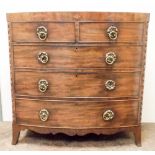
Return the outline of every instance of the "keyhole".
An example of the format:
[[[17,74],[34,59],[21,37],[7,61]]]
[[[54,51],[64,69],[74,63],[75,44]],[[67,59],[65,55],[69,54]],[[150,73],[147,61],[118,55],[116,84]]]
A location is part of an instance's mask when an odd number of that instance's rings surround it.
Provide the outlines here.
[[[78,50],[77,46],[75,49],[75,52],[79,51]]]

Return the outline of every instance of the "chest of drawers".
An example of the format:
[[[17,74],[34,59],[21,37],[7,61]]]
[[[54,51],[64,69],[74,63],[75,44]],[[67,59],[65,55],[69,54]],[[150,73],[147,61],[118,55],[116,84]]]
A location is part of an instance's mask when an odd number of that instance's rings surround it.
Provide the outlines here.
[[[11,13],[7,15],[9,34],[11,69],[12,92],[13,112],[13,127],[12,125],[13,135],[12,144],[16,144],[21,130],[27,129],[42,133],[51,133],[55,134],[60,132],[70,135],[82,135],[90,133],[101,134],[111,134],[123,131],[129,131],[134,133],[136,145],[141,145],[141,114],[143,90],[144,70],[148,20],[149,22],[149,14],[141,13],[106,13],[66,12],[47,12],[45,13]]]

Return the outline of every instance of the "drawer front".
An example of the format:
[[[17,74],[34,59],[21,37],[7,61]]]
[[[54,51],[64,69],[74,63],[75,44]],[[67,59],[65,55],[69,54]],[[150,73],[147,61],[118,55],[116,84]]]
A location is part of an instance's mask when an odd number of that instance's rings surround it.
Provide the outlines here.
[[[13,23],[12,26],[12,40],[15,42],[75,42],[75,30],[74,23],[60,23],[54,22],[56,23]],[[40,28],[41,26],[45,26],[44,27],[47,31],[40,29],[37,32],[37,28]],[[43,39],[42,37],[43,40],[39,39],[39,35],[41,37],[42,35]],[[46,39],[45,40],[44,35],[46,35]]]
[[[19,67],[38,68],[102,68],[106,67],[115,68],[136,68],[141,67],[142,59],[141,54],[142,56],[142,47],[140,46],[115,46],[87,47],[66,47],[46,46],[14,46],[14,59],[15,67]],[[111,58],[110,53],[114,53],[113,59],[109,63],[108,59]],[[42,59],[46,59],[45,61]]]
[[[51,96],[52,97],[137,97],[139,96],[140,78],[140,74],[138,73],[122,73],[106,72],[96,73],[92,72],[78,73],[74,72],[70,73],[63,73],[38,72],[19,72],[19,71],[15,73],[15,93],[18,95],[40,96],[45,97]]]
[[[141,42],[143,38],[143,23],[81,23],[80,26],[80,41],[85,42],[110,42],[108,41],[117,42],[131,42],[135,43],[137,42]],[[113,39],[115,40],[109,38],[109,33],[108,35],[107,31],[110,26],[115,26],[117,29],[117,39]]]
[[[96,128],[105,127],[111,128],[116,127],[120,127],[133,125],[137,125],[138,121],[138,102],[136,101],[122,101],[94,102],[71,102],[49,101],[31,100],[17,99],[16,102],[16,119],[18,124],[24,124],[33,125],[54,127],[75,128],[83,128],[92,127]],[[109,117],[105,114],[109,113],[110,115]],[[47,112],[44,111],[47,110]],[[42,113],[45,112],[44,114]]]

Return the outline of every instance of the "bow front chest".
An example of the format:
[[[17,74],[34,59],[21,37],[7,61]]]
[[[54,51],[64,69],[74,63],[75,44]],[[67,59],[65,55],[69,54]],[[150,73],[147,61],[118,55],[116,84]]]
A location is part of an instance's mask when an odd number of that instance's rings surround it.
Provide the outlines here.
[[[55,134],[60,132],[70,135],[82,135],[90,133],[101,134],[113,134],[122,131],[132,131],[135,137],[135,141],[137,145],[141,145],[141,113],[143,89],[144,70],[147,33],[147,29],[149,18],[149,14],[141,13],[108,13],[70,12],[48,12],[44,13],[13,13],[7,14],[8,23],[11,67],[12,94],[13,110],[13,124],[12,128],[13,137],[12,144],[16,144],[21,130],[26,129],[32,130],[41,133],[51,133]]]

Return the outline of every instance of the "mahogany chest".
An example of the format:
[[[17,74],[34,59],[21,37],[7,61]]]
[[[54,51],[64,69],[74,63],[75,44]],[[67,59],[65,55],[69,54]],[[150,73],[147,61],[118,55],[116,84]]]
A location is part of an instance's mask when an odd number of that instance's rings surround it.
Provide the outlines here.
[[[41,133],[64,133],[70,135],[82,135],[90,133],[101,134],[111,134],[123,131],[129,131],[134,133],[136,145],[141,145],[141,116],[143,92],[145,58],[147,35],[147,30],[149,18],[149,14],[143,13],[106,13],[98,12],[94,13],[90,12],[45,12],[43,13],[11,13],[7,15],[9,34],[10,55],[11,69],[12,92],[13,112],[13,127],[12,125],[13,135],[12,144],[16,144],[21,130],[27,129]]]

